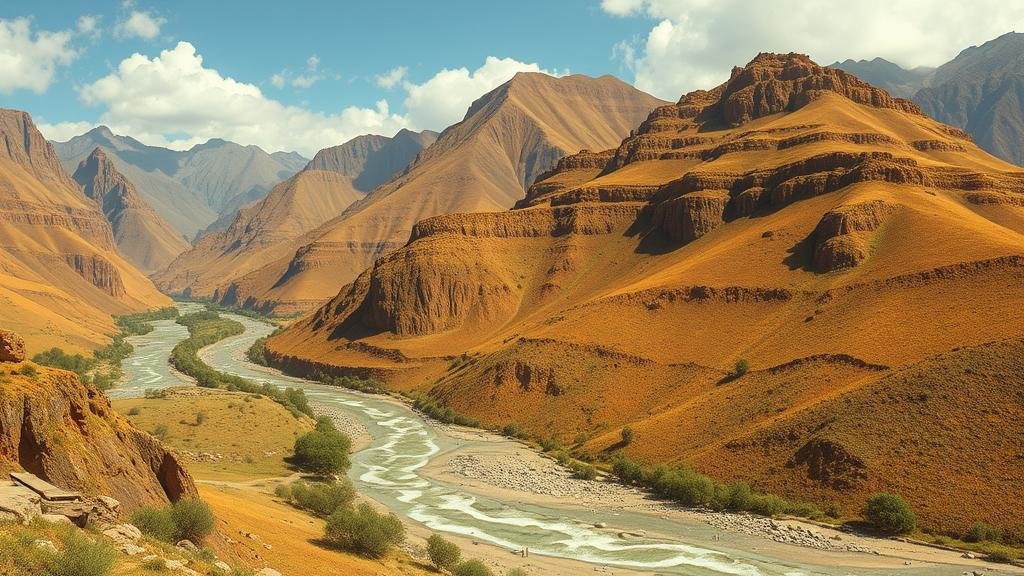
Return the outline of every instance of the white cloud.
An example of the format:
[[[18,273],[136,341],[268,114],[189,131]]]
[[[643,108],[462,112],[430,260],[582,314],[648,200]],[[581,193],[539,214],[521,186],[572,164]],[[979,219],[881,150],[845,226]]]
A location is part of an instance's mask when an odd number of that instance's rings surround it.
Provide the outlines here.
[[[102,16],[92,15],[83,15],[78,18],[76,25],[77,30],[80,35],[95,39],[99,38],[101,35],[101,30],[98,26]]]
[[[94,128],[97,124],[90,122],[62,122],[51,124],[41,121],[36,125],[45,138],[52,141],[63,142],[68,140],[75,136],[82,134]]]
[[[155,39],[160,33],[161,26],[167,21],[162,17],[143,11],[133,10],[127,18],[117,23],[114,32],[115,36],[119,38],[127,38],[136,37],[147,40]]]
[[[311,71],[316,71],[319,66],[320,62],[319,58],[316,54],[312,54],[307,60],[307,68]]]
[[[277,88],[283,88],[287,81],[285,76],[286,72],[282,71],[273,75],[270,80],[271,84]]]
[[[99,120],[118,133],[129,134],[147,143],[181,149],[217,136],[244,144],[256,144],[268,150],[295,150],[310,156],[321,148],[338,144],[364,133],[392,134],[405,125],[404,118],[391,112],[385,99],[370,108],[349,107],[333,114],[325,114],[287,105],[266,97],[257,86],[237,81],[203,65],[202,58],[188,42],[181,42],[173,49],[164,51],[152,59],[137,53],[122,61],[114,72],[81,89],[81,96],[86,103],[106,107]]]
[[[375,76],[376,84],[380,87],[389,90],[398,85],[405,77],[408,71],[407,67],[403,66],[400,66],[390,70],[384,74]]]
[[[48,31],[32,31],[29,18],[19,18],[12,20],[0,19],[0,93],[9,94],[17,90],[27,89],[39,94],[45,92],[52,83],[57,68],[71,63],[78,55],[77,51],[70,46],[72,35],[67,31],[52,32]]]
[[[308,88],[323,78],[318,74],[300,74],[291,80],[292,86],[299,88]]]
[[[544,70],[536,63],[525,63],[509,58],[500,59],[489,55],[482,66],[471,72],[466,67],[455,69],[443,69],[421,85],[407,82],[403,85],[408,95],[405,100],[406,116],[411,127],[418,130],[425,129],[441,129],[457,122],[462,119],[471,103],[484,94],[512,78],[517,72],[541,72],[557,76],[565,73]]]
[[[612,53],[634,71],[636,86],[663,98],[674,99],[692,89],[712,87],[728,79],[732,65],[744,65],[760,52],[805,52],[822,65],[839,60],[881,57],[906,67],[935,66],[952,59],[961,49],[982,43],[1014,29],[1024,29],[1024,3],[995,0],[949,0],[941,2],[930,0],[863,0],[843,3],[801,0],[777,0],[773,2],[753,2],[741,0],[601,0],[604,11],[615,16],[641,16],[657,21],[643,40],[620,43]]]

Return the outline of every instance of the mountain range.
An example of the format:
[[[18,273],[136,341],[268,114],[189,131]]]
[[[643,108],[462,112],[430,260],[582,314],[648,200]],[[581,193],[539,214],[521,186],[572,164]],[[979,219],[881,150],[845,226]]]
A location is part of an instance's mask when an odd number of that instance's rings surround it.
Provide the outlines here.
[[[1024,33],[1011,32],[983,44],[965,49],[953,60],[934,69],[922,68],[907,70],[880,58],[869,61],[852,61],[838,62],[832,65],[852,73],[895,94],[912,98],[924,112],[938,120],[965,130],[985,150],[998,157],[1018,165],[1024,165],[1024,57]]]
[[[209,297],[225,305],[238,305],[283,314],[309,310],[327,299],[380,256],[404,244],[417,220],[451,212],[483,212],[511,208],[538,174],[552,167],[559,158],[583,149],[601,149],[615,144],[661,101],[611,76],[592,78],[579,75],[557,78],[535,73],[521,73],[473,103],[462,121],[448,128],[406,168],[322,224],[286,244],[275,244],[275,258],[241,276],[212,267],[217,281],[201,284],[203,277],[187,264],[190,258],[203,265],[210,257],[199,248],[184,255],[156,279],[163,291]],[[226,239],[221,244],[234,245]]]
[[[115,330],[111,314],[122,314],[170,304],[170,299],[158,292],[151,282],[119,253],[111,224],[99,200],[88,197],[63,169],[53,146],[43,138],[27,113],[13,110],[0,110],[0,136],[4,144],[0,152],[0,305],[3,309],[3,327],[21,333],[32,350],[57,345],[70,350],[89,350],[104,344]],[[125,220],[134,220],[147,209],[133,204],[132,190],[123,188],[111,195]],[[126,222],[124,230],[133,225]]]
[[[297,172],[308,160],[295,153],[276,152],[270,155],[256,146],[244,146],[220,139],[214,139],[185,151],[146,145],[128,136],[115,135],[104,125],[67,141],[53,143],[62,164],[70,174],[98,147],[103,149],[115,168],[136,186],[143,199],[182,235],[193,240],[222,215],[230,217],[241,207],[265,196],[273,186]]]
[[[1024,492],[1007,451],[1024,432],[1017,389],[1005,386],[1006,375],[1018,369],[1024,341],[1024,170],[983,152],[963,130],[934,121],[915,104],[799,54],[761,54],[713,90],[687,93],[677,103],[658,107],[619,143],[566,156],[537,180],[511,211],[439,214],[416,222],[404,246],[384,254],[323,306],[268,341],[267,350],[277,364],[305,374],[318,371],[373,377],[400,391],[425,395],[489,426],[515,424],[534,437],[551,437],[594,454],[617,450],[649,462],[687,462],[712,475],[794,498],[836,503],[855,514],[868,495],[883,489],[901,493],[930,527],[961,532],[977,519],[1007,529],[1020,520]],[[630,444],[620,443],[626,425],[636,434]]]

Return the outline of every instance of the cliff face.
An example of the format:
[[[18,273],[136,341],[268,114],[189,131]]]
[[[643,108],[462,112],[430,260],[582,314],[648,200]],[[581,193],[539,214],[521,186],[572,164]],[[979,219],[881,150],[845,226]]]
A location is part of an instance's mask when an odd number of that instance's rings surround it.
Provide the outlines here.
[[[0,377],[0,473],[24,469],[56,485],[90,495],[114,496],[128,511],[142,505],[159,505],[185,497],[195,497],[197,493],[192,479],[173,454],[155,438],[135,428],[125,419],[113,411],[107,398],[102,392],[81,383],[73,373],[39,367],[35,378],[12,373]],[[4,367],[18,368],[11,364],[0,364]]]
[[[583,76],[555,78],[540,74],[520,74],[474,102],[461,122],[446,129],[406,170],[353,204],[340,215],[293,241],[289,254],[220,287],[215,291],[215,299],[281,313],[307,310],[326,300],[373,261],[405,243],[415,222],[433,216],[458,212],[488,212],[511,207],[538,175],[553,166],[559,158],[583,149],[601,149],[614,145],[654,108],[662,102],[612,77],[591,78]]]
[[[344,144],[322,150],[299,173],[279,184],[262,200],[239,211],[225,230],[208,234],[153,278],[165,292],[212,298],[229,305],[241,304],[223,292],[225,286],[270,262],[289,256],[295,249],[294,240],[341,213],[379,183],[390,178],[407,166],[425,146],[429,146],[437,136],[432,132],[415,133],[403,130],[393,138],[372,135],[360,136]]]
[[[96,148],[89,157],[82,161],[72,177],[83,189],[85,195],[96,202],[111,225],[118,250],[130,262],[141,271],[149,273],[163,268],[176,256],[190,246],[181,235],[177,232],[144,201],[135,188],[115,167],[101,148]]]
[[[793,497],[840,503],[855,513],[872,491],[893,490],[908,498],[927,524],[961,530],[977,519],[1009,527],[1023,510],[993,510],[987,500],[1002,491],[1024,497],[1002,450],[1021,451],[1020,398],[993,390],[1024,339],[1024,214],[1024,171],[983,152],[962,131],[927,118],[914,104],[796,54],[761,54],[716,89],[686,94],[675,104],[658,107],[614,149],[570,155],[539,177],[512,211],[440,215],[416,222],[407,245],[380,258],[323,306],[268,342],[269,354],[293,368],[376,376],[396,388],[424,392],[491,426],[516,422],[538,437],[592,435],[583,445],[593,452],[618,449],[648,461],[686,461],[725,480],[740,480]],[[976,441],[972,405],[1006,406],[983,424],[985,441]],[[633,444],[621,448],[619,433],[627,424],[637,432]],[[746,359],[752,370],[740,378],[729,377],[737,360]],[[978,489],[970,498],[948,487],[964,481]],[[965,470],[985,470],[962,481]]]
[[[92,348],[104,343],[113,329],[111,314],[123,314],[169,303],[142,274],[118,254],[112,228],[97,203],[86,197],[78,186],[63,170],[52,147],[35,128],[27,113],[0,109],[0,236],[0,297],[4,301],[2,316],[5,326],[19,331],[34,350],[56,345],[77,350]]]

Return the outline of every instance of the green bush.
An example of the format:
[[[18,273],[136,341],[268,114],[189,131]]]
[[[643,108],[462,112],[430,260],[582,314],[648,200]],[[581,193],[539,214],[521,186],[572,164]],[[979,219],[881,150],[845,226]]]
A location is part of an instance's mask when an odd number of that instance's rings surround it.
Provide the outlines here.
[[[968,531],[963,538],[964,541],[973,543],[988,542],[998,542],[1001,538],[1000,532],[994,527],[983,522],[975,522]]]
[[[597,476],[597,470],[593,465],[580,462],[571,462],[570,467],[573,471],[573,477],[585,480],[594,480]]]
[[[86,372],[94,367],[95,363],[94,359],[85,357],[80,354],[69,355],[62,348],[54,347],[49,350],[39,353],[32,357],[32,361],[38,364],[58,368],[75,372],[81,376]]]
[[[31,364],[26,364],[21,367],[20,372],[21,375],[33,378],[37,376],[38,370]]]
[[[340,507],[348,505],[355,498],[355,490],[347,479],[327,483],[308,483],[300,481],[294,483],[288,487],[288,498],[296,507],[307,510],[320,517],[327,517]]]
[[[527,572],[521,568],[513,568],[505,573],[505,576],[527,576]]]
[[[733,376],[737,378],[742,376],[746,374],[749,370],[749,362],[745,359],[740,359],[736,361],[734,367]]]
[[[469,559],[459,564],[452,573],[456,576],[493,576],[493,572],[484,564],[480,561],[475,559]]]
[[[916,526],[916,517],[908,504],[898,495],[886,493],[876,493],[868,499],[864,512],[864,516],[874,529],[883,534],[904,534],[913,531]]]
[[[177,529],[171,516],[169,508],[160,509],[147,506],[138,508],[134,511],[131,517],[131,523],[137,527],[143,533],[155,539],[168,542],[172,541],[177,533]]]
[[[370,557],[382,557],[393,547],[405,541],[404,527],[394,514],[380,514],[365,502],[355,508],[344,506],[335,511],[327,520],[325,531],[325,538],[338,547],[363,554]]]
[[[329,418],[320,418],[317,423],[316,429],[297,438],[294,445],[294,463],[301,468],[323,476],[342,473],[350,467],[349,454],[351,447],[351,440],[344,434],[336,430]]]
[[[552,436],[545,439],[541,439],[539,442],[541,449],[545,452],[550,452],[562,449],[561,443],[553,436]]]
[[[432,534],[427,541],[427,549],[428,555],[433,565],[438,569],[452,571],[459,563],[461,556],[461,552],[457,545],[445,539],[437,534]]]
[[[480,423],[476,420],[460,415],[451,408],[440,404],[428,397],[424,396],[419,396],[414,399],[413,408],[442,423],[454,424],[469,427],[480,427]]]
[[[168,570],[166,562],[163,558],[155,556],[142,561],[142,567],[148,571],[159,572],[165,572]]]
[[[100,540],[94,542],[78,531],[69,531],[63,541],[63,549],[46,560],[47,573],[51,576],[104,576],[109,573],[116,559],[116,551],[104,541]]]
[[[621,442],[623,446],[627,446],[631,444],[634,439],[635,435],[634,431],[631,427],[627,426],[622,429],[621,434]]]
[[[214,518],[212,512],[207,504],[201,500],[189,498],[183,498],[174,503],[171,508],[170,514],[176,529],[175,539],[186,539],[198,544],[214,530]]]

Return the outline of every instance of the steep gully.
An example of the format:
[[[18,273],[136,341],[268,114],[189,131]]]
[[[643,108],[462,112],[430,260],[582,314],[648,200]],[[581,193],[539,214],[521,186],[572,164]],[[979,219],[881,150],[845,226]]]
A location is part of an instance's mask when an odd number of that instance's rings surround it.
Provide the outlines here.
[[[426,476],[420,472],[431,460],[453,449],[458,442],[405,405],[387,398],[357,393],[287,376],[252,365],[244,359],[244,351],[258,338],[270,334],[274,326],[250,318],[225,314],[245,325],[246,333],[217,343],[199,352],[203,360],[222,371],[279,386],[301,387],[314,405],[344,410],[360,421],[374,439],[368,447],[354,454],[350,476],[359,492],[384,505],[396,513],[438,532],[449,532],[509,550],[519,550],[527,546],[532,554],[580,561],[580,574],[594,570],[581,563],[605,565],[621,570],[694,575],[786,576],[890,574],[892,570],[819,565],[804,558],[817,558],[803,553],[801,560],[766,556],[763,539],[732,533],[726,541],[715,541],[716,529],[705,524],[612,509],[580,509],[567,502],[565,506],[541,506],[497,500]],[[107,393],[112,397],[139,397],[147,389],[189,384],[186,378],[170,370],[167,361],[171,348],[188,333],[172,320],[154,321],[154,332],[132,339],[136,352],[124,362],[128,383]],[[963,567],[934,565],[900,570],[901,574],[961,574]],[[619,539],[618,532],[644,533],[644,538]],[[196,304],[179,304],[183,312],[192,311]],[[840,558],[820,557],[820,562],[832,562]],[[596,523],[609,523],[608,529],[595,528]]]

